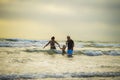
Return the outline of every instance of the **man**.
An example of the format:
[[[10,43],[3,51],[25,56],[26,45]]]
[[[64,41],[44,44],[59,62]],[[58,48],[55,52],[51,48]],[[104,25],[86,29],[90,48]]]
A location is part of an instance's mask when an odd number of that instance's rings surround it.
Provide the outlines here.
[[[55,36],[51,37],[51,40],[42,48],[44,48],[50,44],[50,49],[56,49],[55,43],[56,44],[60,47],[59,43],[56,41],[55,42],[55,37],[53,37]]]
[[[68,57],[72,57],[74,45],[74,41],[69,37],[71,36],[67,36],[67,40],[66,43],[67,47],[67,51]]]

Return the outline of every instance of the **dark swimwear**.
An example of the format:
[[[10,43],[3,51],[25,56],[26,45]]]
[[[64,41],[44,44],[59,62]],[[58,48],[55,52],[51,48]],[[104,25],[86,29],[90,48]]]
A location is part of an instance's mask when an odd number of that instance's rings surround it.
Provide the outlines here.
[[[49,42],[50,44],[50,49],[56,49],[55,45],[55,41],[51,41]]]
[[[67,40],[68,51],[67,49],[67,51],[68,57],[72,57],[74,44],[73,40]]]
[[[69,50],[73,50],[74,44],[73,40],[67,40],[68,51]]]

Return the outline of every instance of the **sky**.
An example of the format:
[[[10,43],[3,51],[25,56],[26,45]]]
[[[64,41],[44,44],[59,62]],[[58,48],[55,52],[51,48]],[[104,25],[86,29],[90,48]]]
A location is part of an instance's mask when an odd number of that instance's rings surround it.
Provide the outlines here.
[[[13,38],[32,39],[39,39],[46,40],[50,39],[51,36],[55,36],[57,41],[58,40],[66,40],[66,35],[70,35],[73,40],[79,40],[92,41],[90,40],[97,41],[120,41],[120,0],[0,0],[0,38]]]

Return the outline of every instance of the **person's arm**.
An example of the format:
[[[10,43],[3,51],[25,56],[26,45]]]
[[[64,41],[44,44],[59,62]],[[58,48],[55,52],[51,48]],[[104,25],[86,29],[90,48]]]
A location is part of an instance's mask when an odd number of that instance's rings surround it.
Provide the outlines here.
[[[73,48],[74,46],[74,40],[73,42]]]
[[[60,45],[56,40],[55,42],[58,46],[61,50],[61,48]]]
[[[66,47],[68,45],[68,41],[66,41]]]
[[[43,47],[44,48],[50,44],[50,41]]]
[[[74,47],[74,41],[72,39],[72,50]]]

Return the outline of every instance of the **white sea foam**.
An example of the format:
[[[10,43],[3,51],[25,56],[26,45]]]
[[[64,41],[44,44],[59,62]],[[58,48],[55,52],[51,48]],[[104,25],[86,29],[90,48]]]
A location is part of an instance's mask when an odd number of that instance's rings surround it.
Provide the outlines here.
[[[103,55],[102,51],[98,51],[90,50],[84,50],[86,51],[82,51],[85,55],[94,56]]]
[[[111,55],[115,56],[120,55],[120,50],[116,51],[118,50],[114,51],[116,50],[112,50],[110,51],[105,51],[104,54]]]
[[[89,42],[81,42],[83,41],[79,42],[75,41],[74,55],[75,54],[77,53],[78,54],[84,53],[82,54],[91,56],[106,55],[120,55],[120,50],[118,49],[120,46],[120,44],[118,43],[105,43]],[[30,47],[34,47],[34,49],[28,50],[26,48],[26,51],[31,52],[39,52],[43,51],[43,46],[49,41],[45,40],[32,40],[16,39],[0,39],[0,47],[20,47],[25,48]],[[54,50],[55,53],[61,54],[62,52],[58,47],[57,45],[57,50]],[[65,41],[59,41],[59,43],[61,46],[62,48],[62,45],[65,45]],[[48,47],[46,51],[49,53]],[[109,49],[104,51],[105,48],[107,48]],[[36,48],[40,48],[38,49],[36,51]],[[87,50],[84,48],[88,48]],[[92,47],[93,49],[93,50],[91,49]],[[100,47],[101,49],[98,48]],[[45,53],[45,50],[44,51]]]
[[[120,44],[116,44],[108,43],[110,44],[106,43],[107,44],[103,43],[95,43],[94,45],[98,47],[120,47]]]

